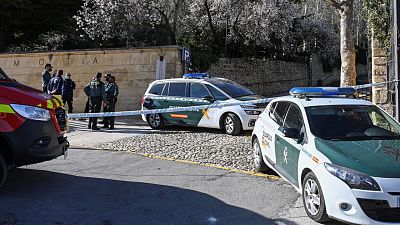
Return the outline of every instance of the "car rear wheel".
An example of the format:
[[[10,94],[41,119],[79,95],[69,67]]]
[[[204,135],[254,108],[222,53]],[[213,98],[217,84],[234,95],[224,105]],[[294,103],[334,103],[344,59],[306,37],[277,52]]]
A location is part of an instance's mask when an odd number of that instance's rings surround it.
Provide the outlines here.
[[[321,223],[329,221],[330,219],[326,212],[326,209],[324,197],[321,187],[318,180],[313,172],[308,172],[303,181],[303,192],[302,196],[304,207],[306,211],[307,215],[315,221]]]
[[[229,135],[238,135],[241,131],[242,127],[241,126],[241,122],[238,116],[232,113],[228,113],[224,119],[224,128],[225,132]]]
[[[147,121],[149,126],[153,129],[161,129],[165,127],[165,123],[164,119],[161,114],[149,114],[151,115],[147,115]]]
[[[256,137],[253,141],[253,157],[254,167],[257,172],[265,172],[269,170],[268,166],[265,163],[262,156],[261,149],[259,142],[257,138]]]
[[[2,154],[0,152],[0,189],[4,184],[8,174],[8,167],[6,162]]]

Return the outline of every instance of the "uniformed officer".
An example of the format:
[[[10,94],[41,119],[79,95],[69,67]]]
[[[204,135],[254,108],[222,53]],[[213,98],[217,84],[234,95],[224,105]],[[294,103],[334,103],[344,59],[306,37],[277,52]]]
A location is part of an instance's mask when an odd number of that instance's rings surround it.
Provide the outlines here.
[[[98,72],[96,76],[96,79],[91,81],[84,89],[84,91],[89,98],[90,104],[89,102],[90,108],[89,112],[92,113],[96,113],[100,112],[102,103],[106,101],[105,85],[104,84],[101,80],[102,76],[102,73]],[[88,128],[93,130],[97,130],[101,129],[97,127],[97,119],[96,117],[94,118],[89,118],[89,121]]]
[[[110,77],[108,80],[108,82],[105,89],[106,93],[106,102],[104,108],[104,112],[115,112],[115,101],[117,94],[117,90],[115,82],[115,77],[114,77],[110,75]],[[104,124],[103,128],[114,129],[114,125],[115,117],[105,117],[104,120]]]
[[[51,64],[46,64],[45,66],[45,70],[43,72],[41,76],[42,76],[42,90],[45,92],[47,92],[47,88],[50,80],[51,80],[52,77],[50,73],[51,72],[53,67],[52,68]]]

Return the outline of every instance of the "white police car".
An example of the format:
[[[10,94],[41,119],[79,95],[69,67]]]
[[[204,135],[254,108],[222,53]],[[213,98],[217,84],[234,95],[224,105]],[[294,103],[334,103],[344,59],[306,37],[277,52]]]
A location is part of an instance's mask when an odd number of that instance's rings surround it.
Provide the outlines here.
[[[262,96],[257,95],[252,91],[232,81],[221,78],[212,78],[206,74],[185,74],[182,78],[158,80],[150,84],[145,94],[142,99],[142,109],[161,109],[179,107],[187,107],[205,105],[216,102],[223,103],[240,103],[244,101],[261,99]],[[227,134],[233,135],[237,135],[243,130],[252,130],[258,116],[265,108],[268,103],[262,103],[253,105],[240,105],[218,108],[213,108],[197,111],[191,111],[172,113],[163,113],[147,115],[141,117],[154,129],[160,129],[167,125],[182,125],[224,129]]]
[[[308,216],[318,222],[324,222],[331,218],[355,224],[400,224],[400,124],[385,112],[368,101],[348,97],[353,95],[357,92],[352,88],[294,88],[289,92],[293,95],[274,99],[260,116],[255,125],[252,136],[255,169],[259,171],[265,171],[271,168],[296,188],[302,195],[304,206]]]

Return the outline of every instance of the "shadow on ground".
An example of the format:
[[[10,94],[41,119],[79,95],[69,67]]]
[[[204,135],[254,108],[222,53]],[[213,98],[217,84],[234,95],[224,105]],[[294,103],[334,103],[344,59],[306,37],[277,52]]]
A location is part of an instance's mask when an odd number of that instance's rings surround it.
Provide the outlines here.
[[[87,177],[81,177],[59,173],[28,169],[15,169],[10,175],[5,187],[0,190],[0,225],[13,224],[25,225],[32,224],[51,225],[84,224],[115,225],[119,224],[127,225],[131,224],[146,225],[198,225],[202,224],[235,225],[260,225],[275,224],[275,221],[248,210],[227,204],[212,196],[202,193],[170,186]],[[295,223],[279,218],[279,224],[295,225]]]

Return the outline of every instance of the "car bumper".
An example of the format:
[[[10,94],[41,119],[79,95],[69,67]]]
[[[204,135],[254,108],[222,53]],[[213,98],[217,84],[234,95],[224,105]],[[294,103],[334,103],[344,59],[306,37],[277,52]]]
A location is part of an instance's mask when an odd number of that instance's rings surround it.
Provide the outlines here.
[[[317,176],[320,182],[324,196],[328,215],[333,218],[355,224],[391,225],[396,224],[400,224],[400,196],[396,195],[395,194],[400,192],[400,179],[392,179],[374,178],[380,184],[382,191],[371,191],[351,189],[345,183],[329,173],[321,165]],[[345,209],[340,208],[342,204],[347,204],[349,207]]]
[[[67,139],[63,135],[58,133],[55,127],[51,121],[44,122],[40,121],[26,120],[18,129],[13,132],[7,133],[3,133],[3,135],[9,144],[12,152],[15,166],[20,166],[38,163],[56,158],[64,154],[69,146]]]
[[[247,114],[244,110],[240,110],[240,112],[238,112],[238,117],[239,115],[242,125],[242,129],[245,130],[253,130],[256,122],[259,116],[260,115],[251,115]],[[263,110],[261,109],[256,109],[256,110],[261,112],[261,114]]]

